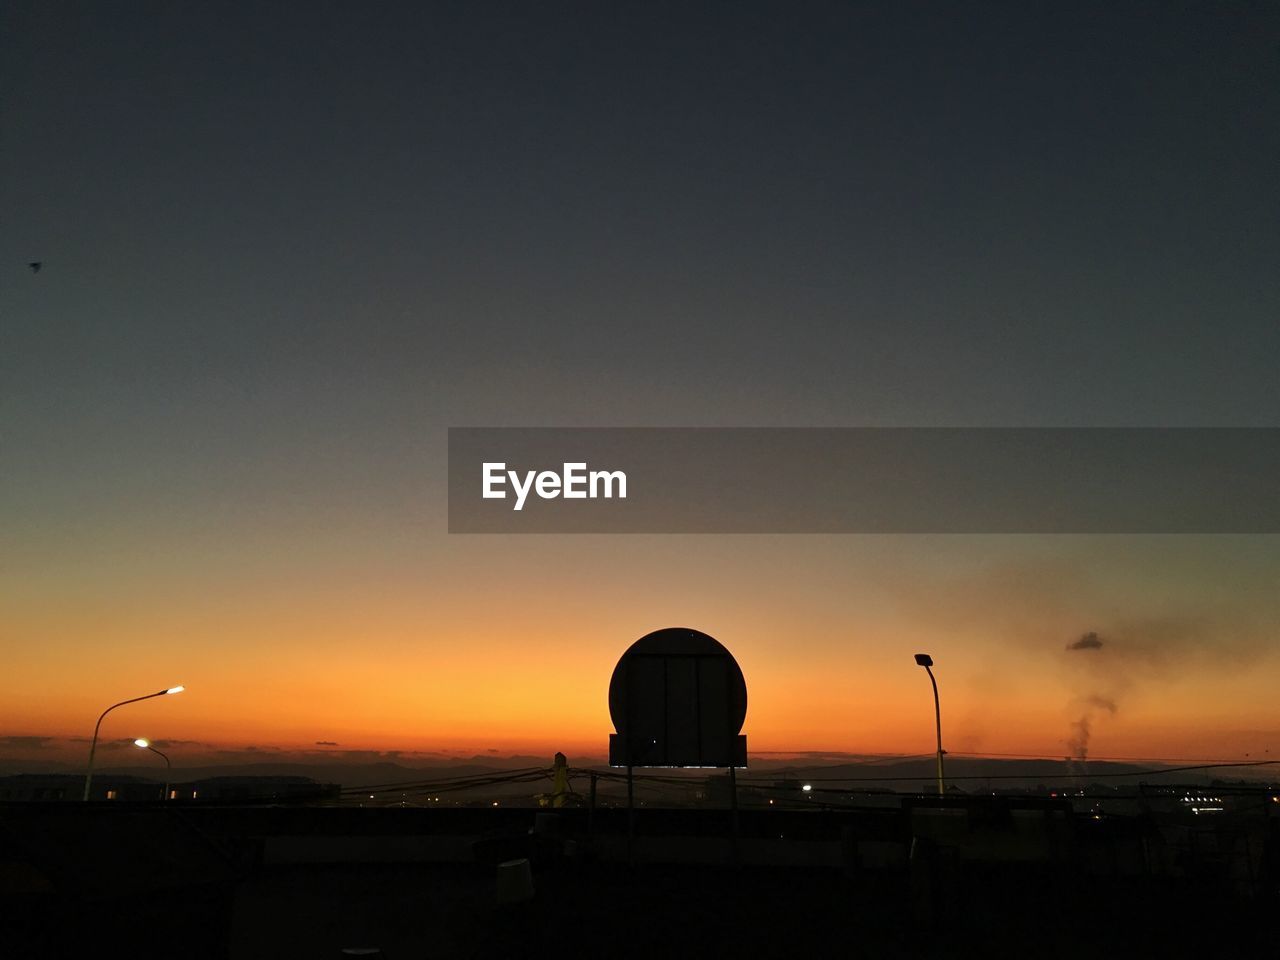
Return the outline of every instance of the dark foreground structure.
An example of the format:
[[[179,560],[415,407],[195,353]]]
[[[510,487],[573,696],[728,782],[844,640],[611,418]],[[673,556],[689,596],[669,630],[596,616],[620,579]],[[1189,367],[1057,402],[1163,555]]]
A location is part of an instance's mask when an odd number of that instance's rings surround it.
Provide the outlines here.
[[[916,799],[898,809],[741,811],[735,840],[726,811],[645,809],[636,813],[630,838],[626,810],[428,809],[33,803],[0,805],[0,883],[5,957],[122,956],[213,958],[340,957],[344,948],[377,947],[390,958],[565,956],[602,957],[901,957],[1139,957],[1274,956],[1280,948],[1275,916],[1280,897],[1277,803],[1267,796],[1255,808],[1213,818],[1179,813],[1121,817],[1082,816],[1062,802],[1002,798]]]

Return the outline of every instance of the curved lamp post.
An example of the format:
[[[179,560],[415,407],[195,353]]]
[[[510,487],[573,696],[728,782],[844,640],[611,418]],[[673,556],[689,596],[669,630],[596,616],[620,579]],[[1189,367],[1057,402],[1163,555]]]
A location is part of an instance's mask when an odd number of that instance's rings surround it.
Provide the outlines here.
[[[138,738],[133,741],[135,746],[141,748],[149,750],[162,758],[166,764],[166,780],[162,796],[162,801],[169,799],[171,775],[171,765],[170,758],[164,753],[155,748],[146,738]]]
[[[159,691],[155,693],[130,699],[116,703],[104,710],[98,719],[93,736],[84,786],[83,797],[84,802],[89,800],[96,748],[99,732],[102,721],[108,713],[120,706],[156,697],[180,693],[185,689],[180,685]]]
[[[937,684],[931,669],[933,661],[929,654],[919,653],[914,655],[916,664],[925,668],[931,682],[935,706],[935,715],[937,738],[937,785],[939,797],[945,795],[943,751],[941,737],[940,708]]]

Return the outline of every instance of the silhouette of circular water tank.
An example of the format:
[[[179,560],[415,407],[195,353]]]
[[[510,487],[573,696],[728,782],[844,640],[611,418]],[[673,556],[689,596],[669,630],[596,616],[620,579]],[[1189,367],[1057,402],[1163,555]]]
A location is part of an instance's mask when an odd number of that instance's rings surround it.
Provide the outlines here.
[[[610,764],[614,766],[667,767],[746,767],[746,738],[740,734],[747,710],[747,695],[744,675],[729,650],[709,635],[687,628],[667,628],[643,636],[624,653],[614,670],[609,687],[609,709],[616,733],[610,736]]]

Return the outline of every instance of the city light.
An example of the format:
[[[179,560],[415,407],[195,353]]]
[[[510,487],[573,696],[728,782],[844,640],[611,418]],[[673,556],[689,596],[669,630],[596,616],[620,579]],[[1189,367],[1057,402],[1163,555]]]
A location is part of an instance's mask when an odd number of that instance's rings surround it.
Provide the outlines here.
[[[103,721],[108,714],[119,707],[170,694],[181,693],[185,688],[179,685],[149,694],[124,700],[111,705],[102,712],[97,721],[92,738],[83,789],[83,800],[88,801],[91,796],[91,788],[97,744],[101,726]]]

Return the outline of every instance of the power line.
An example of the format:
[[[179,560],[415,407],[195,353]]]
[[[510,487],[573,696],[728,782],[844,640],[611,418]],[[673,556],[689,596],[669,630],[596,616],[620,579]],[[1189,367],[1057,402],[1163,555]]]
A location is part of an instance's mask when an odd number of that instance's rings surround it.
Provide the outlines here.
[[[988,751],[954,751],[948,750],[943,752],[947,756],[984,757],[1003,757],[1054,760],[1060,758],[1080,762],[1103,761],[1122,761],[1156,763],[1217,763],[1226,765],[1245,764],[1259,762],[1246,759],[1237,761],[1217,758],[1189,757],[1099,756],[1092,755],[1082,758],[1063,757],[1060,753],[1047,752],[1043,753],[1008,753]],[[928,754],[921,757],[931,758],[935,754]]]

